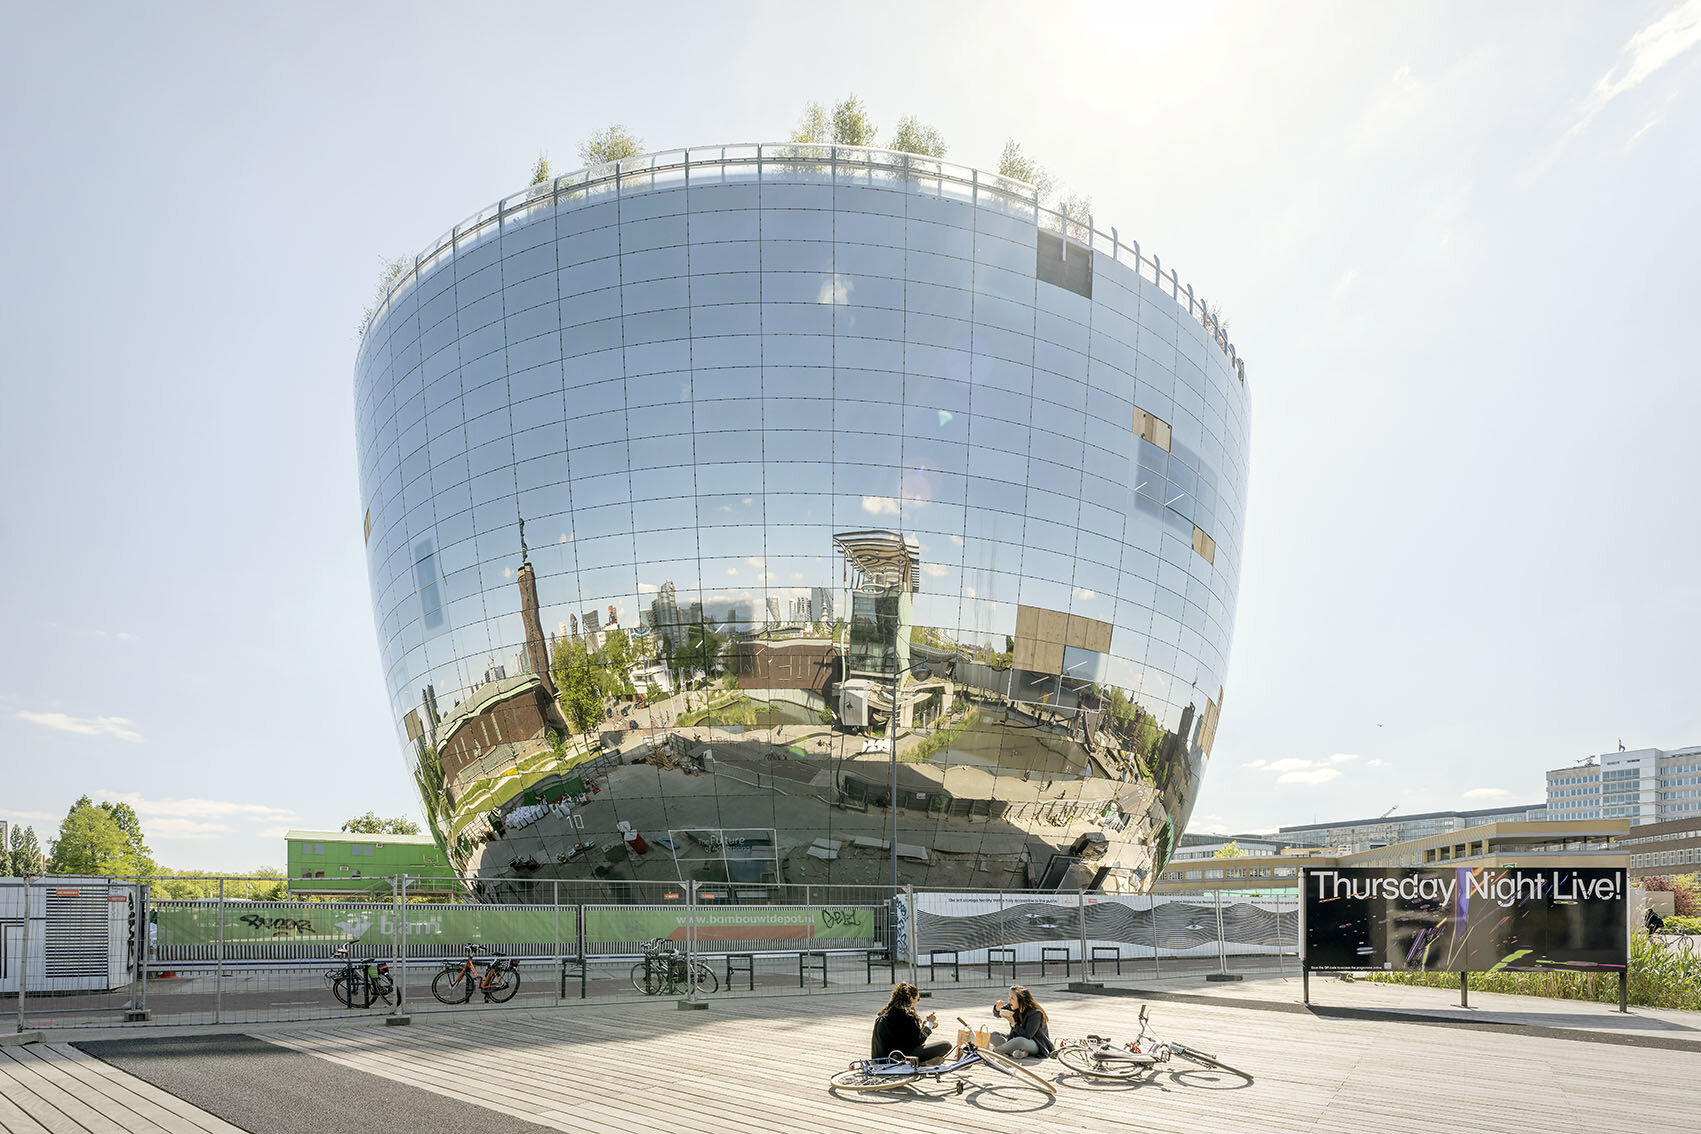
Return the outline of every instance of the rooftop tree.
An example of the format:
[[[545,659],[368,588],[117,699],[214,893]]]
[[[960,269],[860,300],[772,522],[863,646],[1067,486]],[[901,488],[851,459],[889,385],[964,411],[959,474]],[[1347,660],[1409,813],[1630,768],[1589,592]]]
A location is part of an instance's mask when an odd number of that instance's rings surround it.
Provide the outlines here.
[[[935,158],[943,158],[948,150],[939,130],[921,123],[913,114],[900,119],[889,145],[889,149]]]
[[[643,153],[643,141],[621,124],[612,124],[603,130],[593,133],[579,148],[579,156],[588,165],[620,161]]]
[[[1024,152],[1019,143],[1014,138],[1007,140],[1000,158],[998,172],[1001,176],[1012,178],[1033,185],[1037,190],[1042,200],[1049,196],[1054,184],[1052,177],[1040,164]]]

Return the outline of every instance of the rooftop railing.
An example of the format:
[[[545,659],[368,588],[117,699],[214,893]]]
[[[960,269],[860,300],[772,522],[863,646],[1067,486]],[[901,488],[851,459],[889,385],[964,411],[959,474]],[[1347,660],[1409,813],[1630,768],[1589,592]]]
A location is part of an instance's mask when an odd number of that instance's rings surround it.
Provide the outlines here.
[[[1176,301],[1227,357],[1243,385],[1245,367],[1215,310],[1155,254],[1145,254],[1137,241],[1121,239],[1117,229],[1099,230],[1091,213],[1081,216],[1044,206],[1038,189],[1028,183],[935,158],[877,148],[793,143],[748,143],[661,151],[584,168],[517,192],[479,211],[432,242],[394,280],[362,330],[369,330],[398,298],[444,258],[499,234],[504,226],[523,223],[566,203],[675,184],[759,180],[770,170],[828,174],[834,183],[898,186],[906,183],[927,187],[942,197],[979,205],[991,200],[1032,218],[1038,226],[1127,265]]]

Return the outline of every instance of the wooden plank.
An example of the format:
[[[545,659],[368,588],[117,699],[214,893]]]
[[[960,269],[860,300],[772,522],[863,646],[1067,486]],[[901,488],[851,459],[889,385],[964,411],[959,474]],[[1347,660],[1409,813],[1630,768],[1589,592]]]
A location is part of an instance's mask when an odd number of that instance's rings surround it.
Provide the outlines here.
[[[206,1134],[246,1134],[239,1128],[148,1082],[118,1069],[67,1044],[45,1045],[62,1059],[68,1071],[91,1080],[104,1079],[180,1120],[186,1130],[202,1131]]]
[[[3,1048],[0,1053],[11,1062],[7,1070],[14,1080],[23,1084],[40,1099],[74,1122],[89,1134],[129,1134],[133,1128],[137,1134],[159,1134],[158,1128],[141,1121],[124,1108],[110,1107],[105,1109],[121,1112],[116,1115],[104,1113],[102,1108],[82,1098],[74,1083],[66,1083],[64,1075],[44,1060],[27,1052],[27,1048]]]

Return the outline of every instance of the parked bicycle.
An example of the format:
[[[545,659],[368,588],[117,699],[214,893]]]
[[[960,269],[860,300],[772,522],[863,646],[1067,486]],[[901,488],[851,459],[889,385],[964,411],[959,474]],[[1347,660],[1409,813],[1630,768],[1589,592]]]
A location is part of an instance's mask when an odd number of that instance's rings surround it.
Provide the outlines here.
[[[351,957],[355,941],[350,941],[333,952],[333,957],[343,961],[342,966],[327,971],[326,978],[336,999],[346,1007],[367,1008],[380,999],[389,1005],[396,991],[387,963],[375,961],[357,962]]]
[[[1148,1009],[1143,1004],[1139,1015],[1140,1031],[1132,1043],[1118,1045],[1104,1037],[1090,1035],[1082,1039],[1065,1040],[1057,1045],[1056,1056],[1065,1066],[1078,1073],[1097,1078],[1124,1079],[1133,1077],[1175,1057],[1187,1060],[1206,1068],[1220,1070],[1250,1080],[1250,1075],[1226,1064],[1213,1055],[1176,1041],[1155,1041],[1147,1045]]]
[[[633,988],[649,996],[677,994],[694,984],[699,991],[712,994],[718,990],[718,980],[711,968],[700,958],[687,959],[669,939],[659,938],[643,945],[643,959],[632,967],[630,975]]]
[[[446,962],[444,969],[436,974],[432,982],[432,993],[440,1002],[451,1005],[468,1003],[475,989],[483,993],[486,1002],[502,1003],[514,998],[520,983],[516,961],[504,954],[497,952],[481,970],[474,953],[485,952],[481,946],[467,945],[465,959],[460,962]]]
[[[923,1078],[930,1078],[937,1082],[944,1076],[965,1070],[977,1063],[983,1063],[1023,1084],[1053,1095],[1057,1094],[1055,1084],[1004,1056],[977,1045],[973,1039],[974,1029],[959,1016],[958,1022],[972,1037],[961,1045],[953,1061],[933,1066],[923,1066],[912,1056],[898,1055],[853,1061],[848,1068],[833,1075],[829,1082],[833,1088],[855,1091],[883,1091],[906,1085]],[[955,1085],[956,1094],[962,1095],[966,1084],[959,1079]]]

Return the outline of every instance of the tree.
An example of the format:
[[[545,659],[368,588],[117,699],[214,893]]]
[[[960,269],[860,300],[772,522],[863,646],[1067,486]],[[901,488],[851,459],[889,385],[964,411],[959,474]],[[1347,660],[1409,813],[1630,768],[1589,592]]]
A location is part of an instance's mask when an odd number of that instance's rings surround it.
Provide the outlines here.
[[[603,130],[593,133],[579,148],[579,156],[588,166],[618,161],[643,153],[643,141],[621,124],[612,124]]]
[[[831,117],[826,109],[818,102],[812,101],[806,104],[798,125],[791,134],[790,142],[801,143],[827,144],[831,139]]]
[[[58,838],[52,844],[49,872],[59,874],[104,875],[129,875],[141,873],[126,832],[105,806],[95,806],[86,794],[73,804],[61,826]]]
[[[544,184],[551,180],[551,166],[546,155],[540,154],[533,168],[529,184],[533,186]]]
[[[558,683],[558,701],[566,718],[577,733],[586,734],[602,719],[603,699],[592,667],[587,662],[566,667]]]
[[[863,103],[852,93],[835,105],[832,115],[834,143],[839,145],[874,146],[877,135],[877,130],[867,115]]]
[[[129,853],[135,865],[133,874],[152,874],[156,865],[150,850],[146,845],[139,818],[134,810],[127,804],[101,802],[100,807],[108,813],[125,836]]]
[[[1071,193],[1062,196],[1057,210],[1066,216],[1067,235],[1074,239],[1085,242],[1090,238],[1091,227],[1090,220],[1093,214],[1093,202],[1091,196]]]
[[[21,827],[14,825],[10,833],[10,845],[6,873],[11,876],[30,876],[44,873],[47,864],[32,826]]]
[[[370,834],[416,835],[420,834],[419,825],[405,817],[385,819],[379,817],[371,810],[347,821],[340,827],[343,832]]]
[[[358,328],[358,333],[362,336],[376,311],[382,304],[388,295],[390,287],[413,266],[413,260],[408,257],[397,257],[385,261],[372,301],[363,309],[363,316]]]
[[[942,136],[935,128],[923,124],[912,114],[899,121],[889,147],[894,150],[940,159],[946,155],[947,148]]]
[[[1050,196],[1054,181],[1046,170],[1022,151],[1021,145],[1013,139],[1008,139],[1000,158],[998,173],[1002,176],[1025,182],[1034,186],[1041,201]]]
[[[1237,841],[1232,840],[1226,844],[1222,846],[1213,854],[1213,858],[1220,859],[1244,857],[1246,853],[1239,848]]]
[[[675,662],[683,669],[699,669],[705,677],[710,675],[716,667],[719,656],[725,644],[725,639],[703,624],[695,623],[689,626],[685,645],[676,649]]]

